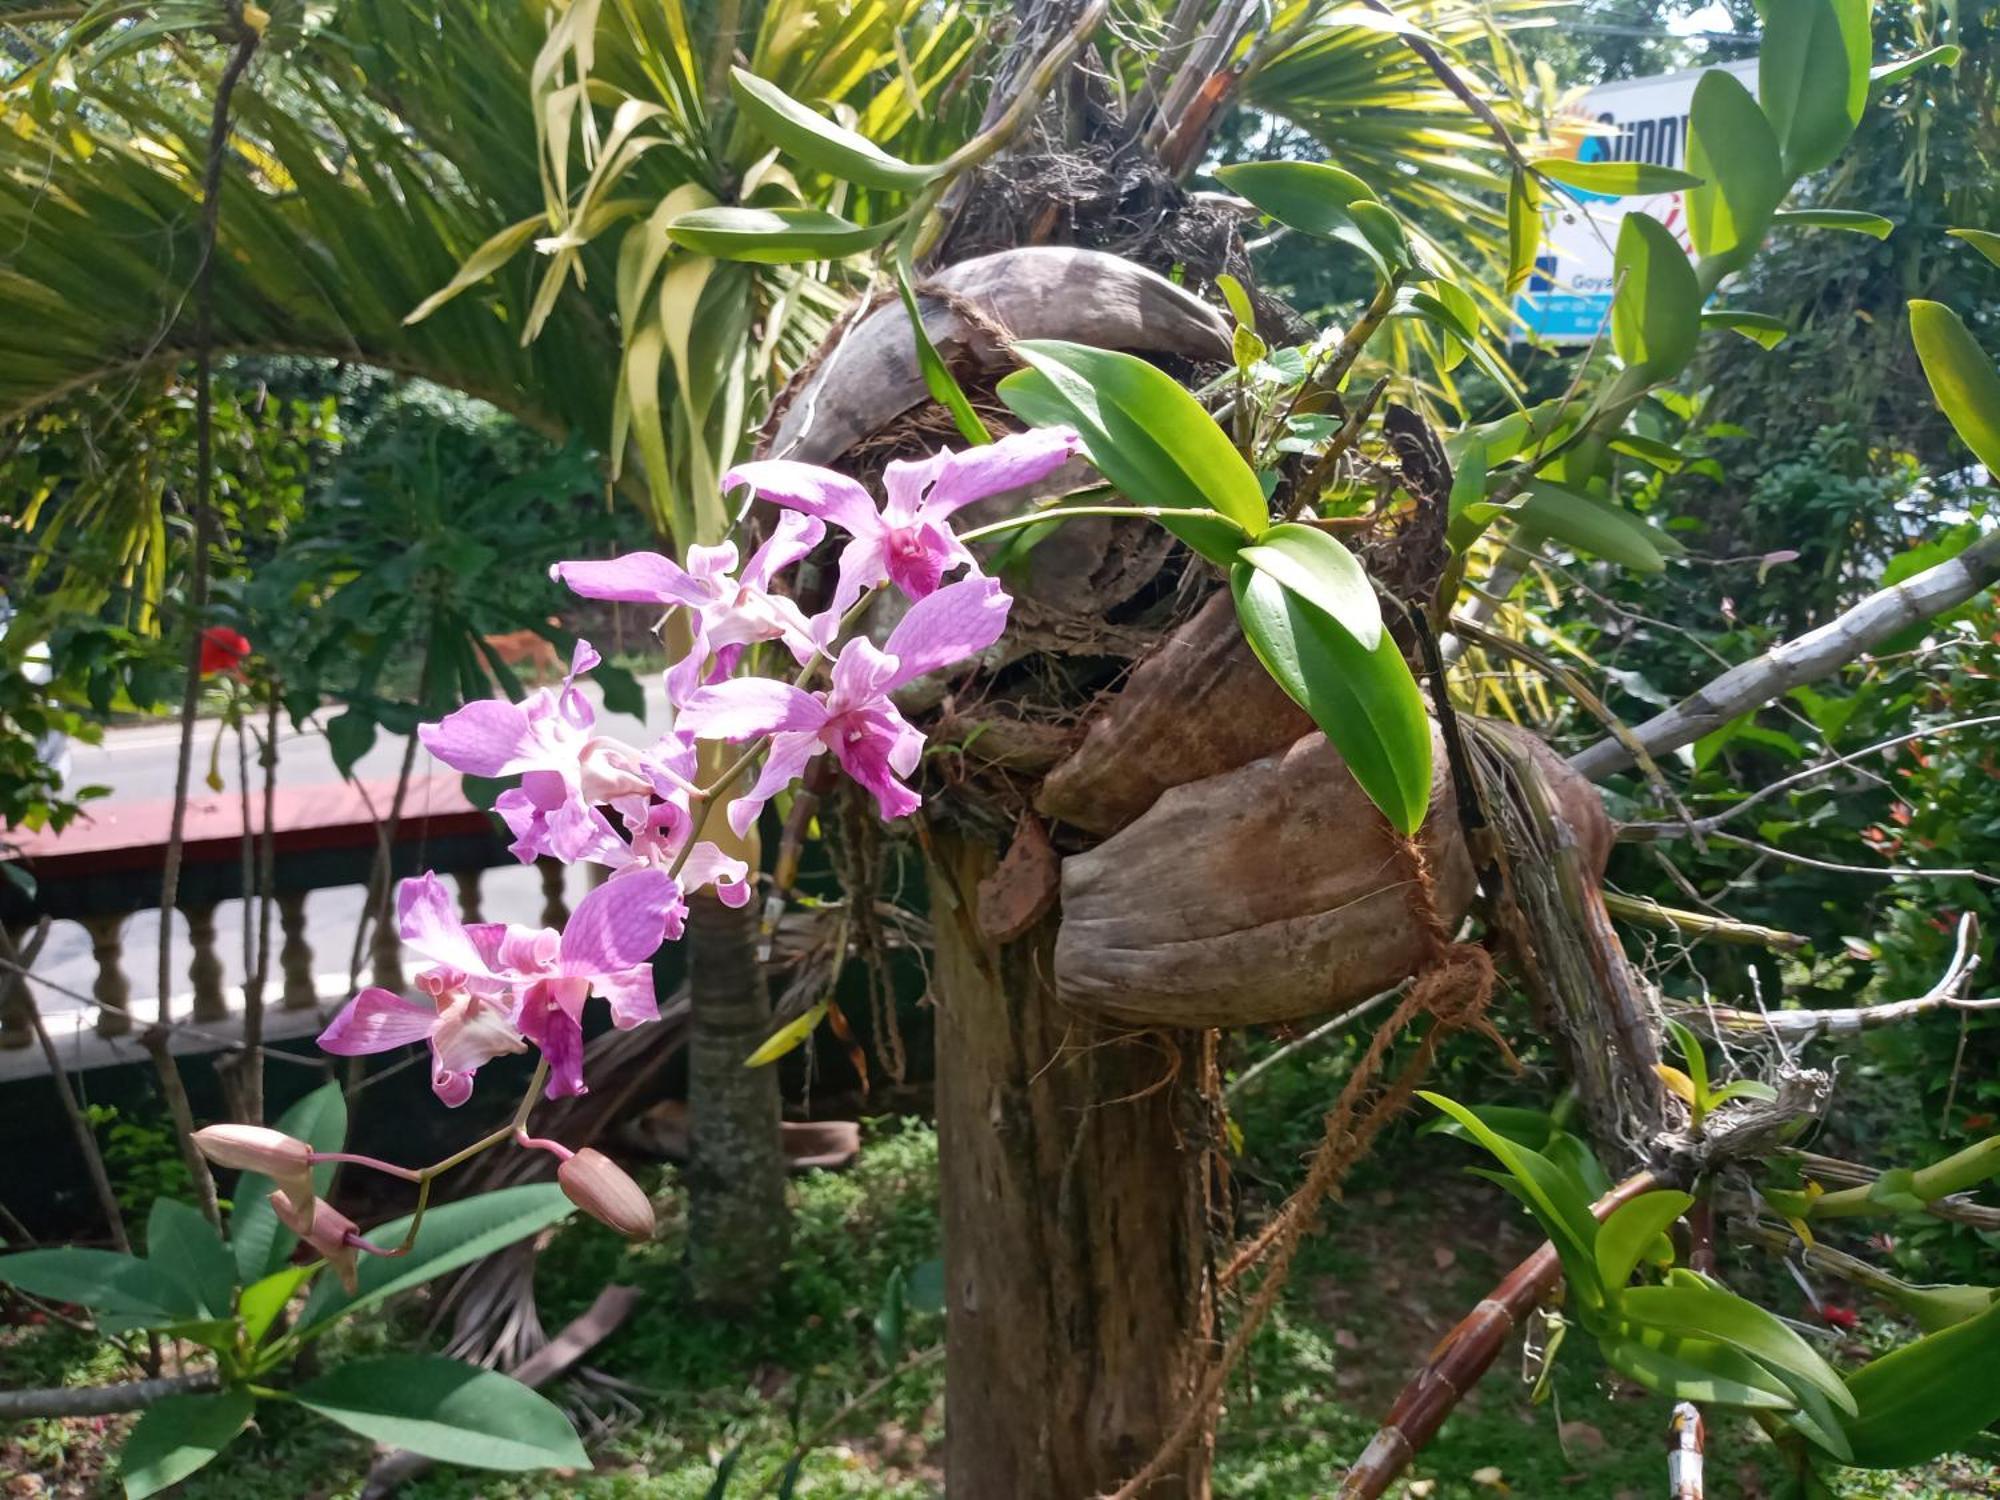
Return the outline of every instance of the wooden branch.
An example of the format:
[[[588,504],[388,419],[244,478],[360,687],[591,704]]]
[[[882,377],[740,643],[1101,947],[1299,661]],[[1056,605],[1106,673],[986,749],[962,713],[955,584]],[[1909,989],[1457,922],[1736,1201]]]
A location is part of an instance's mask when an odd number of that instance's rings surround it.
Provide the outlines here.
[[[1377,1500],[1438,1431],[1464,1395],[1485,1375],[1516,1328],[1550,1295],[1561,1278],[1561,1264],[1553,1245],[1545,1241],[1444,1337],[1417,1375],[1404,1387],[1378,1431],[1345,1476],[1338,1491],[1339,1500]],[[1651,1171],[1633,1175],[1591,1206],[1593,1214],[1602,1219],[1623,1203],[1661,1184]]]
[[[169,1396],[213,1392],[221,1387],[215,1370],[127,1382],[107,1386],[50,1388],[0,1393],[0,1422],[16,1422],[39,1418],[92,1417],[146,1409]]]
[[[1726,672],[1664,712],[1635,727],[1632,734],[1649,755],[1657,756],[1685,745],[1798,686],[1824,678],[1902,630],[1931,619],[1978,595],[2000,577],[2000,532],[1994,532],[1955,557],[1869,596],[1829,622]],[[1632,751],[1609,736],[1570,758],[1571,766],[1595,781],[1634,765]]]

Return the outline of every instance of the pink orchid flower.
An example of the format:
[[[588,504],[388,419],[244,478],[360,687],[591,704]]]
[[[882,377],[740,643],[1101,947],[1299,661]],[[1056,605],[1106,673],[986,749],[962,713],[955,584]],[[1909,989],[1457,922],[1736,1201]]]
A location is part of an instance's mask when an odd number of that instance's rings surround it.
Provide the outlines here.
[[[789,460],[761,460],[739,465],[722,476],[725,490],[747,485],[763,500],[839,525],[852,537],[840,557],[838,582],[829,608],[818,620],[821,644],[866,589],[889,581],[914,602],[936,592],[945,573],[962,564],[977,573],[975,559],[946,524],[950,516],[968,504],[1035,483],[1056,470],[1080,449],[1078,434],[1067,428],[1042,428],[957,453],[944,449],[928,460],[891,462],[884,471],[885,502],[879,512],[865,489],[849,478],[819,467]]]
[[[702,738],[741,741],[768,735],[770,741],[762,770],[752,790],[731,802],[727,818],[739,836],[746,832],[764,804],[803,772],[808,760],[830,749],[850,776],[873,794],[884,818],[903,817],[920,805],[921,798],[902,783],[916,768],[924,738],[895,708],[890,695],[911,680],[978,655],[1001,636],[1011,601],[996,581],[974,576],[931,593],[910,608],[880,650],[862,637],[848,641],[835,663],[829,690],[820,694],[761,678],[740,678],[702,688],[682,707],[679,727]]]
[[[612,737],[593,734],[596,712],[575,681],[602,660],[588,642],[579,640],[561,687],[540,689],[519,703],[489,698],[465,705],[437,723],[419,725],[419,739],[436,759],[465,774],[486,777],[520,775],[522,784],[499,795],[494,805],[517,837],[511,851],[524,863],[546,855],[572,863],[597,836],[591,808],[619,797],[651,795],[664,769],[649,762],[647,753]]]
[[[685,569],[660,553],[638,552],[607,561],[571,561],[554,564],[550,574],[582,597],[688,608],[693,628],[693,648],[668,671],[669,696],[677,702],[705,681],[726,678],[746,644],[780,639],[802,665],[816,649],[808,623],[795,601],[769,591],[775,575],[809,554],[824,537],[824,523],[808,515],[788,513],[781,515],[771,536],[754,552],[739,576],[732,577],[738,559],[734,543],[690,547]]]
[[[345,1056],[373,1054],[424,1041],[432,1048],[432,1087],[444,1104],[456,1107],[470,1097],[477,1068],[494,1057],[522,1051],[532,1040],[551,1063],[550,1097],[581,1092],[581,1020],[584,1002],[592,992],[609,1001],[614,1023],[624,1029],[658,1017],[649,959],[665,937],[679,937],[686,912],[677,882],[660,870],[635,867],[594,889],[579,904],[562,932],[501,923],[466,925],[458,918],[443,884],[434,873],[404,882],[398,892],[399,931],[405,943],[432,965],[417,975],[416,986],[431,1002],[428,1006],[377,987],[362,990],[318,1038],[322,1051]]]

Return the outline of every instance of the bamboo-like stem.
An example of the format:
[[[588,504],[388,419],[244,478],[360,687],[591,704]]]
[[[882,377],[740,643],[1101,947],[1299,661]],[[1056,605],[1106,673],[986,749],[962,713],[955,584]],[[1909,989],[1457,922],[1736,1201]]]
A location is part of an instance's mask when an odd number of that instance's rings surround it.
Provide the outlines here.
[[[1547,1298],[1561,1278],[1561,1263],[1552,1244],[1546,1242],[1508,1273],[1491,1293],[1449,1332],[1397,1398],[1383,1424],[1341,1482],[1338,1500],[1374,1500],[1385,1492],[1413,1458],[1434,1437],[1467,1391],[1486,1373],[1515,1329]],[[1624,1202],[1661,1184],[1649,1170],[1630,1177],[1592,1205],[1592,1211],[1600,1220]]]
[[[170,1396],[211,1392],[220,1388],[219,1376],[212,1370],[92,1387],[68,1387],[0,1392],[0,1423],[45,1418],[102,1416],[145,1409]]]
[[[17,948],[10,935],[0,927],[0,951],[13,971],[23,976],[20,989],[26,1016],[48,1066],[51,1085],[80,1152],[115,1249],[129,1253],[131,1246],[120,1206],[110,1180],[99,1143],[82,1108],[26,978],[46,940],[51,919],[43,916],[24,948]]]
[[[1801,685],[1820,680],[1902,630],[1927,621],[1980,594],[2000,576],[2000,532],[1994,532],[1950,559],[1865,598],[1831,621],[1723,673],[1674,706],[1631,729],[1638,748],[1655,757],[1676,749]],[[1611,736],[1570,757],[1572,766],[1590,779],[1599,780],[1634,765],[1633,749]]]
[[[1990,1137],[1912,1173],[1908,1183],[1908,1191],[1926,1204],[1967,1190],[2000,1172],[2000,1136]],[[1859,1185],[1823,1195],[1813,1201],[1806,1216],[1813,1220],[1852,1217],[1901,1212],[1895,1205],[1879,1202],[1872,1195],[1875,1187]]]
[[[1808,940],[1804,935],[1733,920],[1715,915],[1668,907],[1649,898],[1634,897],[1606,891],[1603,898],[1606,909],[1614,916],[1643,925],[1730,944],[1767,947],[1783,951],[1794,951],[1805,946]]]

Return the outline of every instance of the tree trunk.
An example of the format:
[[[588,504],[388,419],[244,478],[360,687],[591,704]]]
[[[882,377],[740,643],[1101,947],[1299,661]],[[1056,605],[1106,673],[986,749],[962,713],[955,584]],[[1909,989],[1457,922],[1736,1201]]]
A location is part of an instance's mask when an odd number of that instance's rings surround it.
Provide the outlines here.
[[[722,1311],[752,1306],[774,1284],[788,1247],[789,1219],[785,1199],[786,1170],[779,1127],[780,1101],[777,1069],[743,1066],[769,1030],[771,1010],[763,972],[756,955],[757,917],[754,907],[730,908],[705,891],[691,898],[686,930],[692,1009],[689,1048],[690,1159],[685,1173],[688,1196],[690,1273],[697,1300]]]
[[[1057,918],[1050,914],[1017,941],[992,945],[978,933],[977,889],[996,864],[992,849],[940,831],[931,872],[932,909],[936,916],[937,1088],[947,1292],[946,1477],[951,1500],[1082,1500],[1114,1488],[1151,1458],[1187,1408],[1214,1321],[1205,1236],[1206,1144],[1214,1134],[1194,1085],[1206,1071],[1201,1033],[1121,1033],[1098,1026],[1059,1005],[1050,983]],[[1208,1494],[1208,1444],[1198,1443],[1146,1494],[1166,1500],[1200,1500]]]

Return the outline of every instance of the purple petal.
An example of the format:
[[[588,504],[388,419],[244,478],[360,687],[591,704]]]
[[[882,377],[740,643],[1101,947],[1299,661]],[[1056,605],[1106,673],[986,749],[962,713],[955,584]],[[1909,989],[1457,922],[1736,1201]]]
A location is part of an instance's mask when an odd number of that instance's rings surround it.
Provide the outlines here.
[[[641,965],[627,970],[596,976],[593,989],[609,1003],[614,1026],[623,1031],[659,1019],[653,971],[650,965]]]
[[[870,705],[891,691],[898,678],[898,662],[864,637],[857,636],[846,643],[832,669],[828,708],[831,715],[843,715]]]
[[[679,877],[687,891],[692,892],[713,885],[716,896],[726,905],[739,909],[752,898],[748,866],[743,860],[727,855],[711,842],[700,842],[693,846],[682,866]]]
[[[753,553],[740,576],[743,583],[758,590],[768,590],[772,580],[777,574],[807,556],[824,538],[826,526],[817,517],[796,511],[780,511],[774,531]]]
[[[888,579],[910,600],[922,600],[937,590],[946,569],[959,560],[955,554],[961,552],[937,527],[927,525],[893,533],[887,552]]]
[[[848,715],[841,722],[845,732],[836,738],[833,750],[848,776],[875,796],[881,816],[888,820],[907,815],[921,805],[921,799],[896,778],[913,770],[924,744],[922,735],[889,709],[877,713]]]
[[[403,881],[398,891],[398,930],[405,943],[427,960],[477,977],[495,978],[468,935],[441,880],[431,871],[421,877]]]
[[[456,1107],[471,1095],[473,1073],[493,1057],[525,1051],[525,1042],[500,1009],[491,1002],[467,994],[444,1008],[439,1014],[438,1023],[431,1040],[434,1091],[446,1105]]]
[[[321,1050],[335,1055],[352,1056],[379,1053],[429,1039],[438,1022],[438,1012],[412,1002],[385,989],[369,987],[357,994],[337,1015],[317,1039]]]
[[[729,803],[727,817],[730,827],[740,837],[745,835],[764,805],[801,775],[806,765],[823,747],[816,734],[805,732],[782,732],[773,735],[758,779],[750,791]]]
[[[836,587],[826,610],[814,618],[814,638],[823,648],[831,642],[845,616],[866,590],[886,581],[890,577],[885,535],[873,535],[854,539],[843,550],[840,556]]]
[[[996,580],[977,575],[946,586],[914,604],[893,629],[883,649],[898,662],[888,692],[928,673],[975,658],[998,640],[1004,631],[1012,601]]]
[[[578,638],[574,643],[570,667],[565,680],[566,686],[579,676],[586,674],[602,662],[601,656],[587,639]]]
[[[833,471],[807,464],[782,459],[755,461],[736,466],[721,477],[725,492],[747,484],[762,500],[834,523],[856,536],[878,532],[882,524],[873,501],[857,482]]]
[[[580,1023],[559,1003],[551,985],[542,983],[532,987],[524,997],[517,1023],[521,1033],[541,1051],[551,1070],[544,1096],[550,1099],[580,1095],[587,1092],[582,1073],[583,1044]]]
[[[739,741],[769,733],[785,731],[815,732],[826,719],[826,711],[817,698],[793,686],[761,678],[737,678],[692,692],[679,711],[676,727],[701,739]]]
[[[637,552],[606,561],[579,560],[556,563],[551,569],[551,576],[567,585],[573,592],[585,598],[665,605],[701,603],[708,595],[686,572],[672,560],[655,552]]]
[[[602,975],[647,963],[662,943],[670,914],[680,907],[679,885],[663,871],[642,866],[625,871],[590,891],[576,907],[562,934],[560,970],[569,976]]]
[[[541,744],[529,715],[522,706],[495,698],[467,704],[437,723],[418,725],[419,739],[436,759],[464,774],[486,777],[507,776],[536,764],[540,758]]]
[[[969,503],[1031,485],[1053,473],[1079,451],[1080,441],[1076,432],[1065,426],[1016,433],[994,443],[951,454],[922,508],[927,519],[941,520]]]

